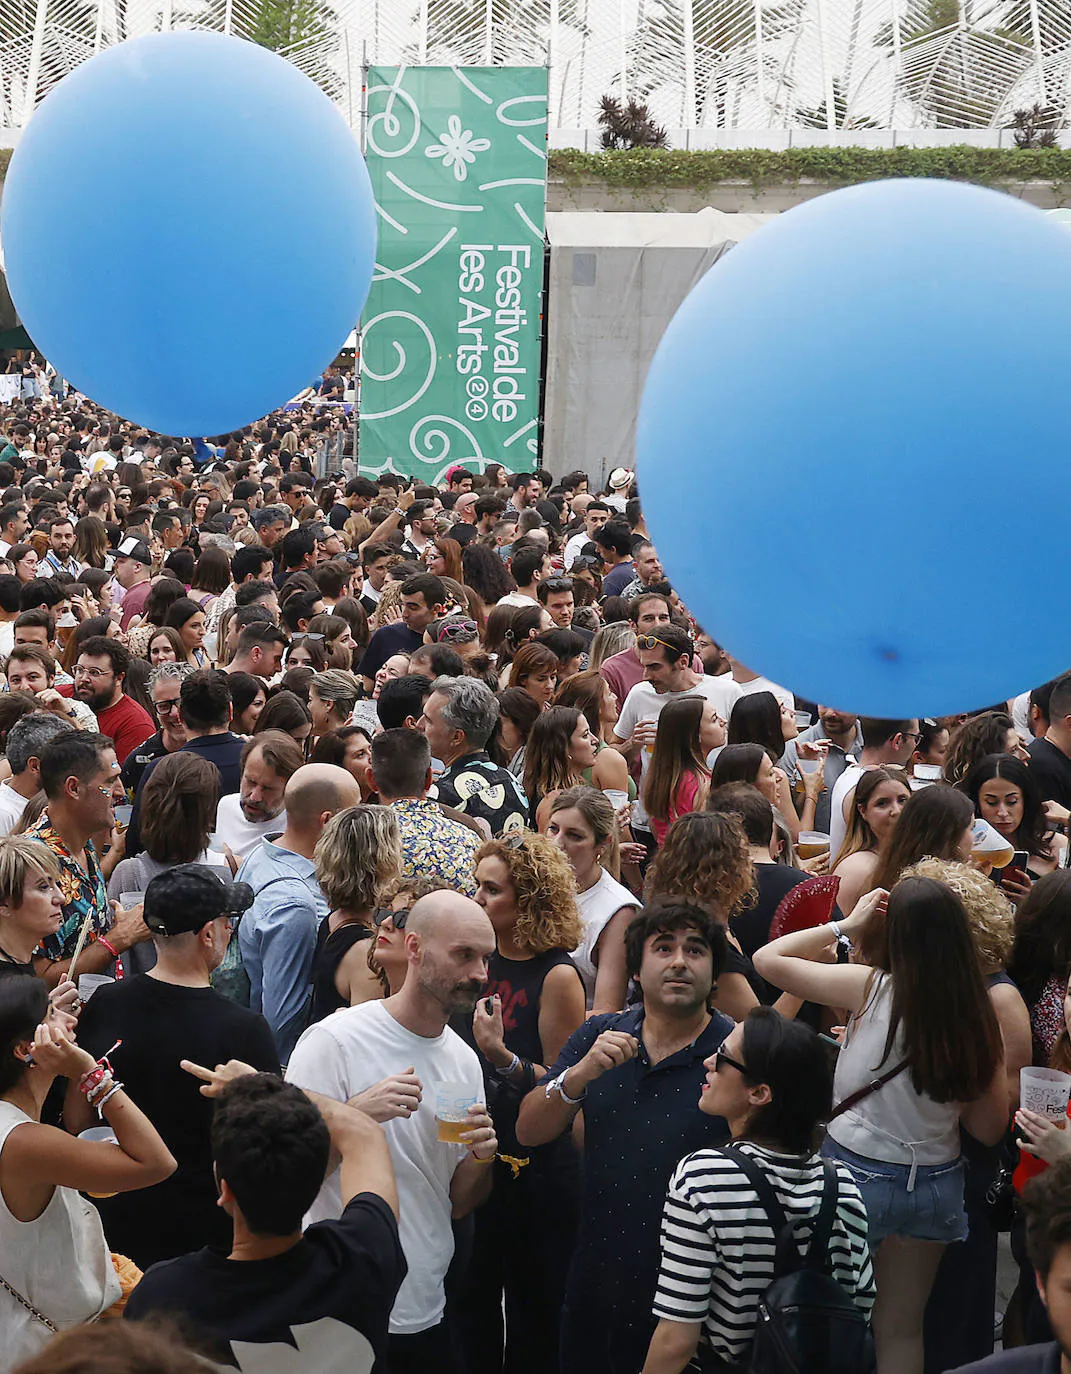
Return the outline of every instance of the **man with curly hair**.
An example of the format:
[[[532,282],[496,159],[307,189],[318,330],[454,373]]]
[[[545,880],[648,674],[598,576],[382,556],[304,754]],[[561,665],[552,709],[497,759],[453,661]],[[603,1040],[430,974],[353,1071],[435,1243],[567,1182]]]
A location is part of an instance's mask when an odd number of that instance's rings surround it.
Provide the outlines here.
[[[708,912],[680,902],[650,904],[631,921],[626,934],[626,967],[641,989],[643,1006],[589,1018],[569,1039],[546,1078],[524,1098],[515,1132],[522,1147],[546,1144],[567,1131],[581,1105],[584,1111],[584,1170],[582,1218],[568,1280],[562,1317],[561,1374],[633,1374],[642,1366],[655,1324],[651,1312],[659,1265],[659,1227],[666,1186],[679,1160],[694,1150],[728,1140],[725,1120],[704,1115],[698,1106],[705,1077],[704,1064],[734,1027],[731,1018],[709,1008],[726,956],[726,935]]]

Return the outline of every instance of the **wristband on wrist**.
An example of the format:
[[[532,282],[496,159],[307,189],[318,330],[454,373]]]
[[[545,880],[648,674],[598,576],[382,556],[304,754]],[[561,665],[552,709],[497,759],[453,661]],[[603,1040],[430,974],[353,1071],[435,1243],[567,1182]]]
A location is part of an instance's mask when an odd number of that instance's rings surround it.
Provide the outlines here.
[[[519,1056],[513,1052],[511,1062],[505,1066],[497,1066],[495,1069],[496,1074],[503,1077],[509,1077],[519,1067],[522,1062]]]
[[[85,1093],[89,1105],[94,1106],[108,1093],[115,1081],[110,1073],[105,1073],[104,1077],[88,1089]]]
[[[102,1110],[112,1098],[124,1088],[124,1084],[121,1082],[114,1082],[108,1091],[98,1101],[94,1101],[92,1104],[98,1111]]]
[[[87,1071],[78,1082],[78,1090],[88,1098],[93,1091],[99,1087],[105,1078],[109,1076],[107,1068],[101,1064],[96,1064],[93,1068]]]

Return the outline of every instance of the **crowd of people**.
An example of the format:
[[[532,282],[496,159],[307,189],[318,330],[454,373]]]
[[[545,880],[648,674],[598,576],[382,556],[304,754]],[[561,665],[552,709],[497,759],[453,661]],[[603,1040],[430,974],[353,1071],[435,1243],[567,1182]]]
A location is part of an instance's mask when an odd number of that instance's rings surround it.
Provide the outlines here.
[[[633,472],[615,468],[601,492],[588,474],[451,469],[440,484],[327,470],[340,423],[310,403],[206,446],[144,433],[83,401],[37,389],[0,411],[0,1372],[294,1368],[384,1374],[638,1374],[787,1369],[923,1374],[973,1367],[1071,1372],[1071,1132],[1019,1104],[1022,1068],[1071,1069],[1071,675],[956,717],[882,720],[804,699],[737,660],[690,617],[651,543]],[[821,1271],[837,1302],[807,1306],[770,1345],[786,1273]],[[1021,1282],[1006,1312],[996,1311],[1000,1234],[1009,1232]],[[788,1362],[806,1324],[826,1334],[820,1364]]]

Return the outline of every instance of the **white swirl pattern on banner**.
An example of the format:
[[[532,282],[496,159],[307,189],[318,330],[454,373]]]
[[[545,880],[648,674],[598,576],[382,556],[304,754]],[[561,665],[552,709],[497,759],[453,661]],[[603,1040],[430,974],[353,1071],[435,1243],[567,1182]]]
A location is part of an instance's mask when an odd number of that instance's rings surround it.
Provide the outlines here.
[[[382,419],[397,414],[415,404],[430,386],[435,374],[437,363],[436,347],[430,329],[421,319],[411,313],[400,311],[383,312],[366,323],[363,329],[363,337],[366,344],[369,335],[376,326],[389,319],[403,319],[415,324],[424,336],[429,350],[429,363],[427,373],[421,385],[409,399],[394,407],[380,412],[362,410],[362,418],[366,420]],[[406,368],[408,359],[405,347],[397,338],[391,342],[397,359],[397,365],[391,372],[375,373],[367,362],[366,356],[362,352],[362,372],[375,382],[389,382],[398,377]]]

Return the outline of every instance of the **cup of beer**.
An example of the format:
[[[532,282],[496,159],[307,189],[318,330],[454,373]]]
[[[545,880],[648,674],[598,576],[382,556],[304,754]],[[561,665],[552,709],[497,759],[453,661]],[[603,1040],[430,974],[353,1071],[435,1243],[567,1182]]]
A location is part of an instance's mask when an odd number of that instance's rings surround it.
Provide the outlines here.
[[[472,1129],[467,1109],[480,1100],[468,1084],[447,1082],[439,1085],[436,1090],[435,1107],[436,1137],[441,1143],[466,1144],[461,1139],[462,1133]]]
[[[831,836],[823,832],[801,831],[797,841],[797,854],[800,859],[811,859],[823,854],[828,854],[830,850]]]
[[[1020,1106],[1053,1122],[1061,1129],[1066,1127],[1069,1096],[1071,1092],[1071,1075],[1048,1068],[1025,1067],[1020,1070]]]
[[[1014,855],[1014,846],[990,824],[980,817],[974,823],[972,833],[972,849],[971,858],[982,871],[989,873],[995,868],[1002,868],[1011,863]]]

